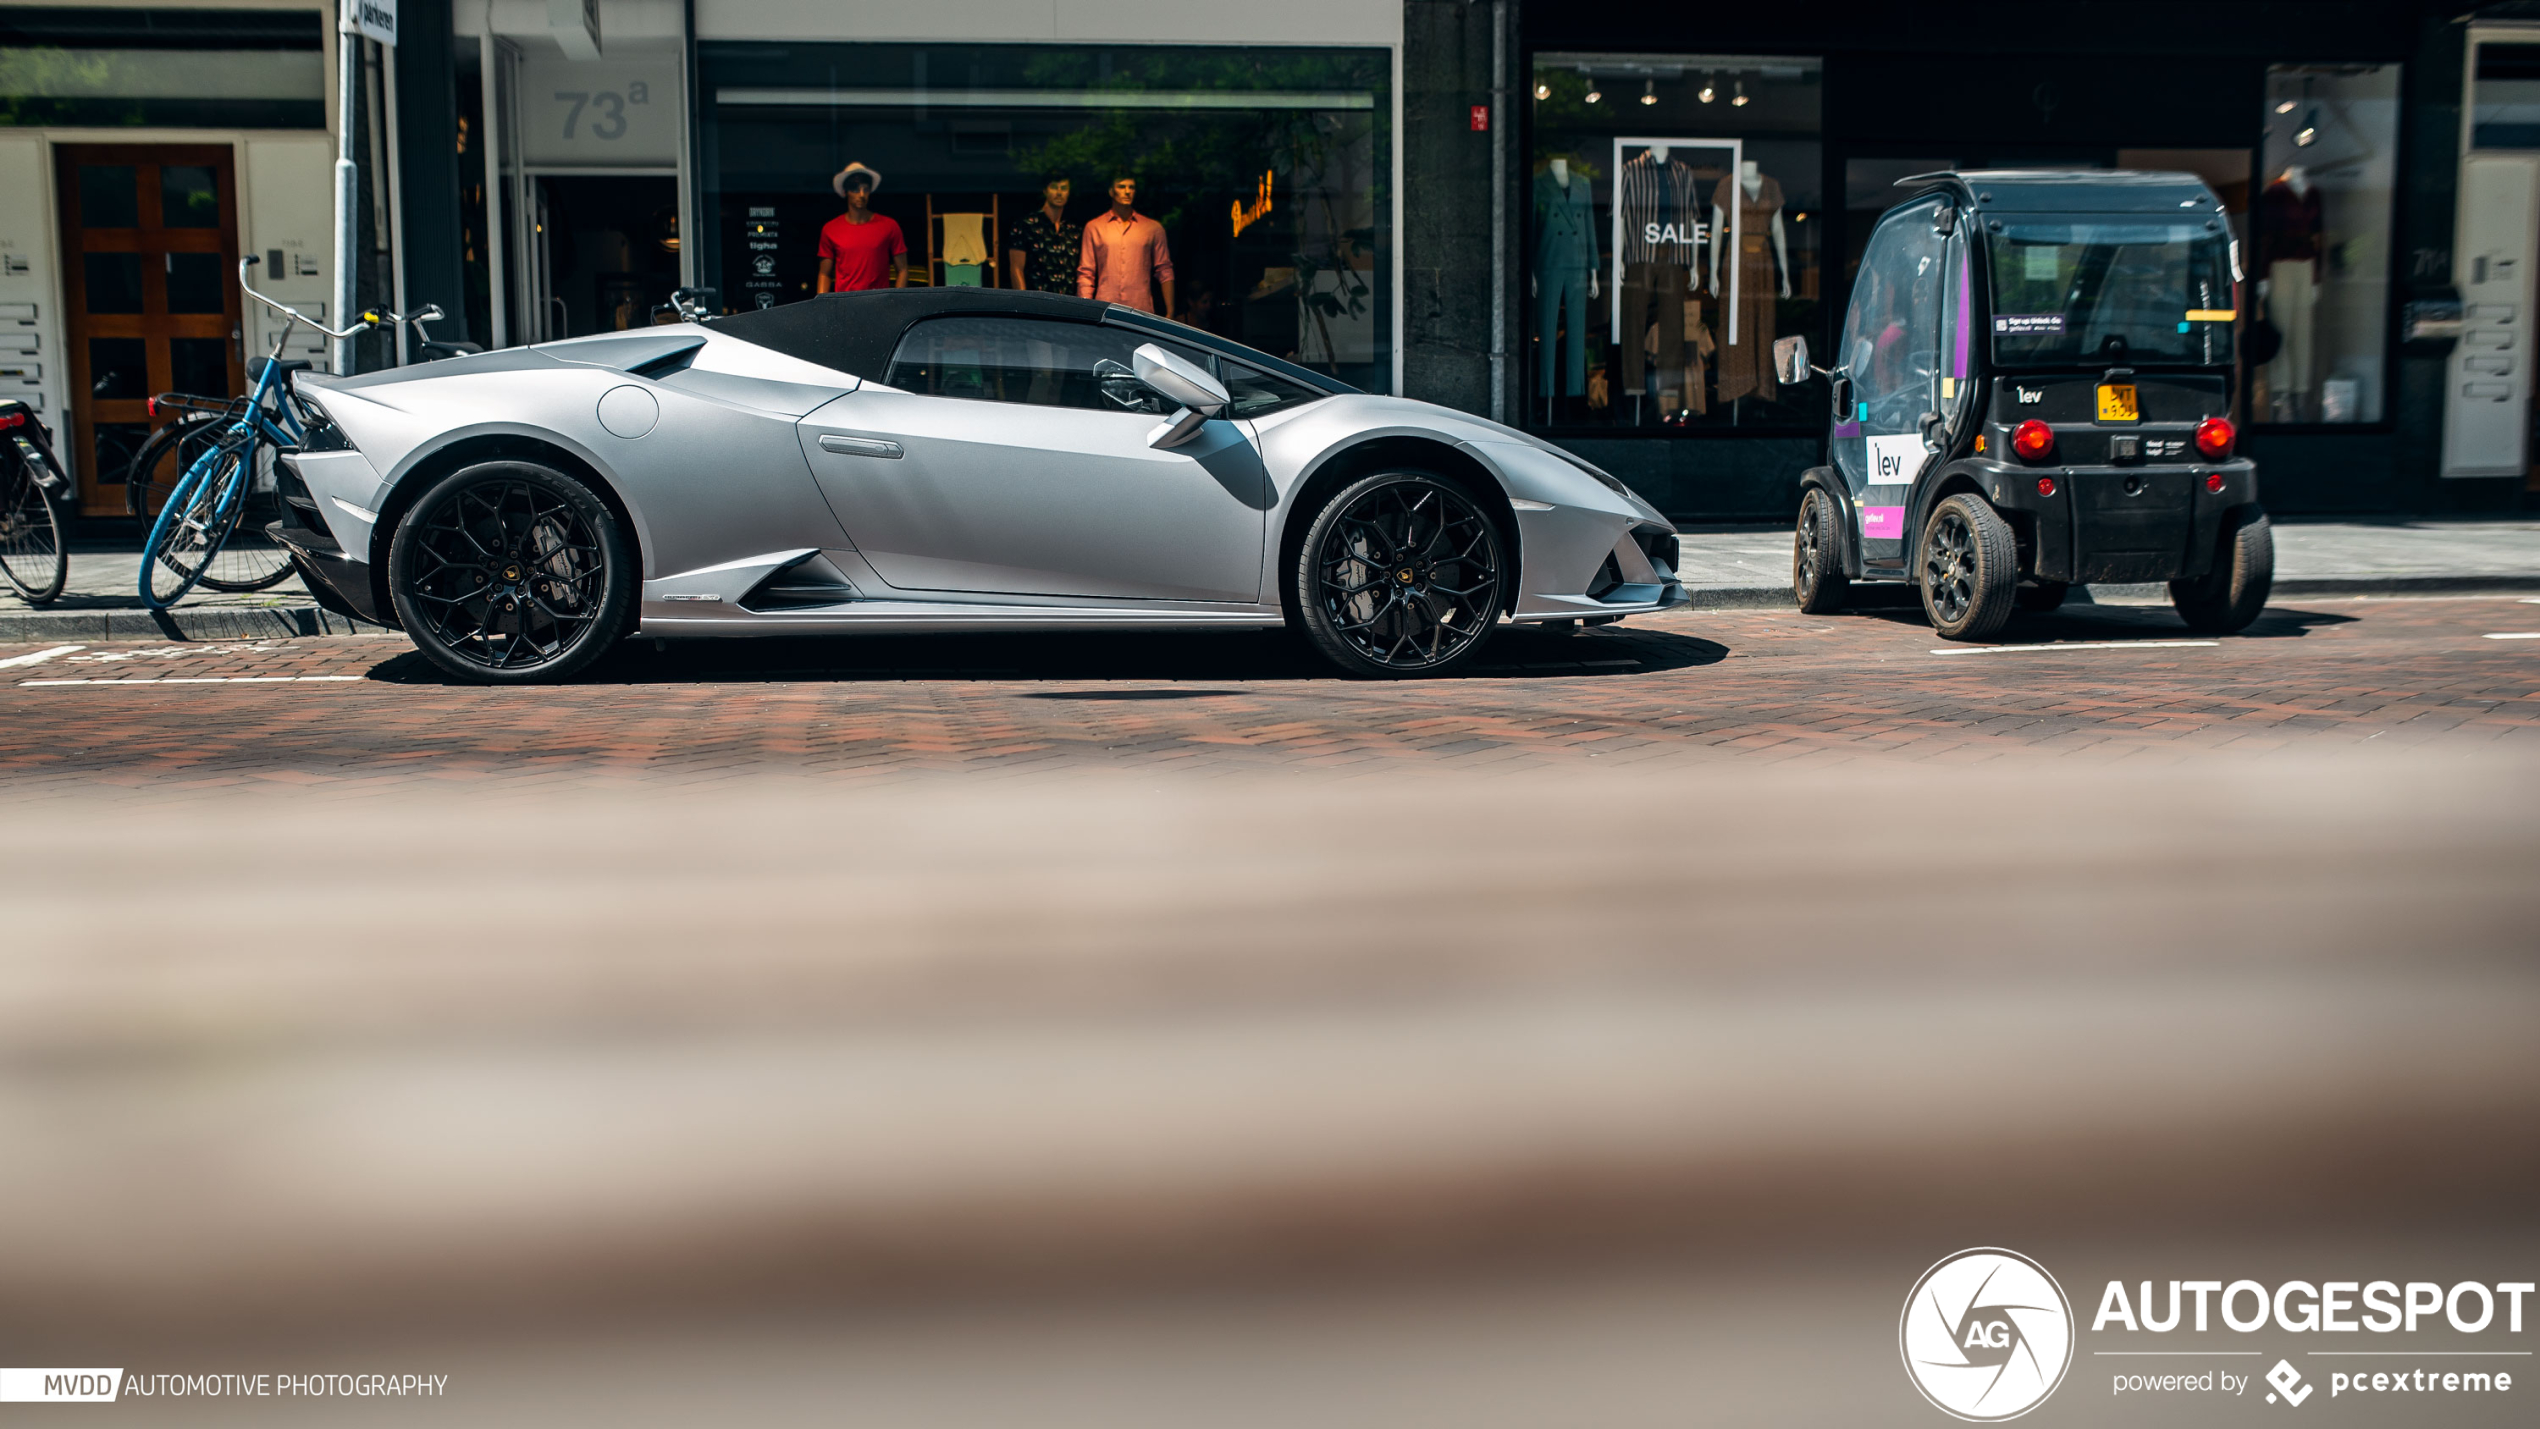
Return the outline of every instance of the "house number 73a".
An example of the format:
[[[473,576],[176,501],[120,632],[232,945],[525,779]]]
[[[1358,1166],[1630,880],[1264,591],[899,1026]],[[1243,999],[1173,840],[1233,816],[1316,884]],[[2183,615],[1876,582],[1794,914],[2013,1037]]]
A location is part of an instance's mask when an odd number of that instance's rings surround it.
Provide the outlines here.
[[[613,91],[585,92],[555,92],[555,101],[572,105],[563,122],[562,138],[572,140],[587,107],[593,115],[588,131],[592,137],[606,141],[621,139],[627,131],[626,105],[649,103],[648,85],[641,80],[628,85],[624,93]]]

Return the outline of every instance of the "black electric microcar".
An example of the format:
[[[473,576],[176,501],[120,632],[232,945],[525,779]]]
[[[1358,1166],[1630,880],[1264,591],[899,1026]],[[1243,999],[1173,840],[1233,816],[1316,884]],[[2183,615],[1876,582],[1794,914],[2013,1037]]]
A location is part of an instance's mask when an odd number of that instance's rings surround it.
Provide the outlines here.
[[[1840,610],[1853,581],[1915,581],[1932,625],[1947,639],[1986,639],[2017,610],[2052,611],[2076,582],[2167,582],[2175,610],[2198,631],[2237,631],[2258,617],[2272,586],[2272,544],[2251,461],[2234,456],[2234,336],[2241,274],[2237,246],[2220,200],[2198,177],[2181,173],[1999,171],[1931,174],[1903,182],[1919,191],[1879,220],[1861,260],[1834,367],[1812,368],[1804,338],[1781,338],[1774,357],[1785,382],[1822,374],[1833,385],[1829,464],[1804,473],[1794,550],[1794,594],[1804,612]]]

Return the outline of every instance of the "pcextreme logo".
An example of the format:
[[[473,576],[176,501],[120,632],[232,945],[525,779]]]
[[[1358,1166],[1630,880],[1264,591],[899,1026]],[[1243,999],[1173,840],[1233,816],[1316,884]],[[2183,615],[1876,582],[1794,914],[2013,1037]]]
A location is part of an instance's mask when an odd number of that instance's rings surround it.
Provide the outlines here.
[[[2073,1310],[2056,1279],[2037,1262],[2011,1250],[1985,1247],[1959,1251],[1927,1269],[1909,1292],[1899,1323],[1899,1351],[1910,1379],[1930,1403],[1951,1416],[1974,1423],[2018,1419],[2052,1395],[2070,1368],[2076,1340]]]

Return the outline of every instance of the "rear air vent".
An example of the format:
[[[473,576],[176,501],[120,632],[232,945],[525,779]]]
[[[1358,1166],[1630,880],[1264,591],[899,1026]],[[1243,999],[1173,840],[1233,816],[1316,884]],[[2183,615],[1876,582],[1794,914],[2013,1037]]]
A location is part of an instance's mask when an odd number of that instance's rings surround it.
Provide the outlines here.
[[[743,596],[739,603],[743,609],[756,612],[808,609],[849,603],[859,598],[857,588],[816,552],[770,574]]]

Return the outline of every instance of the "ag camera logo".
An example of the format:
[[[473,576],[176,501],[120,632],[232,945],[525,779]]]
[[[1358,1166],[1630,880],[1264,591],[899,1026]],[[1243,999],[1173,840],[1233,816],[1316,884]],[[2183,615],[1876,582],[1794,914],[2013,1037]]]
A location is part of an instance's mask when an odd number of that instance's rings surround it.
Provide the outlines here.
[[[1986,1247],[1959,1251],[1927,1269],[1909,1293],[1899,1326],[1900,1352],[1910,1379],[1929,1402],[1951,1416],[1974,1423],[2016,1419],[2046,1400],[2060,1384],[2071,1364],[2075,1348],[2074,1313],[2058,1282],[2040,1264],[2014,1251]]]

